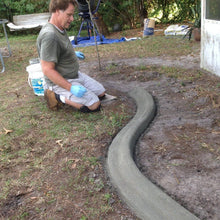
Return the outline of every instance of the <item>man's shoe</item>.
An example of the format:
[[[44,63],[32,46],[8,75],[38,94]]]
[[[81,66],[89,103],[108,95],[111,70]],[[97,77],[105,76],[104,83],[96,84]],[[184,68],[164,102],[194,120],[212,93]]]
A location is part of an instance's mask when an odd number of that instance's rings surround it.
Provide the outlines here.
[[[101,101],[105,99],[106,98],[106,94],[102,95],[104,96],[99,97],[100,102]]]
[[[87,106],[82,105],[84,106],[81,106],[79,110],[84,113],[86,113],[97,112],[101,110],[101,105],[97,106],[99,107],[94,110],[90,110]]]
[[[44,96],[47,102],[47,104],[48,108],[54,111],[58,109],[59,106],[61,106],[61,103],[57,100],[56,95],[53,91],[46,89],[44,92]]]

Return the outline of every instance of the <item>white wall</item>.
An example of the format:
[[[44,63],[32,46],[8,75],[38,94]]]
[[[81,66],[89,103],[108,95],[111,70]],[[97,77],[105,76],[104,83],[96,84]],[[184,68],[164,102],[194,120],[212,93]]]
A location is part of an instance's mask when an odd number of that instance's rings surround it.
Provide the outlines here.
[[[202,0],[202,14],[201,35],[201,58],[200,67],[204,69],[219,76],[220,76],[220,21],[211,20],[205,19],[205,0]]]

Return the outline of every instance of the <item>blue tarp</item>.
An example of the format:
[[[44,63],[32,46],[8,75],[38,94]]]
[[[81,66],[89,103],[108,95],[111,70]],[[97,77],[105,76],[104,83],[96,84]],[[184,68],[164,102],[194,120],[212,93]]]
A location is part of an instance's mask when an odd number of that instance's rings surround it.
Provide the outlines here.
[[[94,46],[95,44],[95,40],[94,36],[89,37],[91,38],[87,37],[77,37],[77,44],[76,46],[74,40],[71,40],[71,42],[74,48],[75,47],[79,47]],[[97,45],[103,44],[107,44],[118,43],[127,41],[127,39],[123,37],[124,38],[118,39],[106,39],[103,35],[102,37],[102,41],[100,40],[100,36],[96,36]]]

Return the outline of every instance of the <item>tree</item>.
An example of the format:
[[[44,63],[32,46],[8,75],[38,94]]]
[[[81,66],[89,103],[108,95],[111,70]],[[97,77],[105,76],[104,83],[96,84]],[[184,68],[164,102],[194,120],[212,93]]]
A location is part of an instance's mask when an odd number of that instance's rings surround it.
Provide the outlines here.
[[[147,7],[146,7],[144,2],[146,1],[143,0],[137,0],[136,3],[137,15],[139,15],[139,21],[142,26],[143,26],[144,22],[144,19],[147,18],[148,18],[148,16]]]
[[[130,0],[121,0],[120,2],[117,0],[102,0],[97,14],[98,20],[96,21],[98,26],[100,30],[104,35],[108,34],[108,30],[113,29],[114,25],[117,24],[125,29],[139,27],[144,25],[144,19],[150,17],[158,18],[162,23],[168,23],[181,22],[185,20],[193,19],[193,15],[190,8],[195,5],[197,0]],[[11,21],[14,15],[47,12],[50,0],[0,0],[0,18],[5,18]],[[80,21],[77,12],[75,16],[74,28],[78,28]],[[217,7],[215,7],[213,13],[215,12],[217,17]],[[214,3],[217,4],[217,0],[214,0]],[[213,3],[211,11],[215,5]]]
[[[49,0],[37,0],[39,1],[33,0],[2,0],[0,3],[0,13],[3,18],[5,18],[11,21],[14,15],[25,14],[37,13],[44,12],[48,12],[49,2]]]
[[[109,35],[109,31],[107,26],[104,21],[102,16],[98,11],[94,16],[98,18],[96,19],[94,19],[93,22],[95,22],[98,28],[99,32],[103,35]]]
[[[134,0],[120,1],[119,5],[118,0],[114,0],[110,1],[106,0],[101,1],[103,2],[101,12],[103,14],[103,18],[108,26],[112,26],[117,23],[122,25],[126,25],[130,27],[128,28],[135,28],[138,24],[142,25],[144,20],[144,18],[146,18],[148,14],[147,12],[146,1],[142,0]]]

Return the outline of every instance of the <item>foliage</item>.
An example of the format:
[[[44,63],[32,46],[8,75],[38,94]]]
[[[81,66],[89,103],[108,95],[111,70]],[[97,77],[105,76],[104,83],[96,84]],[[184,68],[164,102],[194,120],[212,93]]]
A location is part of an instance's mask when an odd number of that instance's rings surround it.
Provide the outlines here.
[[[12,18],[14,15],[25,14],[37,13],[46,12],[48,11],[49,0],[37,0],[39,1],[31,0],[4,0],[0,2],[0,13],[2,18],[5,18],[11,21],[12,21]]]
[[[201,4],[200,0],[198,0],[194,6],[195,7],[191,7],[192,12],[194,17],[194,21],[193,26],[196,28],[200,28],[201,26]]]
[[[189,30],[184,37],[189,36],[189,40],[191,39],[193,30],[196,28],[199,28],[200,30],[201,26],[201,2],[202,1],[198,0],[195,3],[195,5],[190,7],[191,10],[193,15],[193,19],[192,28],[191,26]]]
[[[139,0],[134,1],[130,0],[126,1],[122,1],[119,5],[117,0],[109,1],[105,0],[101,5],[100,9],[100,13],[101,13],[106,24],[111,27],[115,24],[121,24],[119,25],[124,26],[126,25],[130,27],[128,28],[134,28],[140,22],[137,15],[140,15],[141,12],[143,17],[144,9],[144,7],[143,2]],[[139,8],[138,8],[141,4],[142,6],[143,7]]]
[[[117,0],[109,1],[103,0],[100,7],[100,11],[107,26],[111,27],[115,24],[119,24],[124,27],[134,28],[143,25],[144,18],[151,17],[155,18],[157,22],[166,23],[175,23],[193,19],[194,15],[191,10],[191,7],[194,7],[198,2],[194,0],[168,0],[170,1],[162,0],[139,0],[131,1],[133,0],[126,1],[122,1],[119,5]]]
[[[185,20],[189,20],[193,18],[193,16],[189,8],[195,5],[195,1],[193,0],[171,0],[169,1],[159,0],[157,1],[152,1],[153,7],[151,15],[152,17],[156,17],[160,22],[165,23],[171,23],[182,22]]]
[[[138,27],[143,26],[144,22],[144,18],[150,18],[154,17],[158,22],[165,23],[173,23],[182,22],[187,20],[191,20],[195,17],[193,11],[190,9],[197,4],[198,0],[144,0],[123,0],[118,3],[118,0],[102,0],[99,8],[99,12],[102,17],[104,22],[107,26],[109,30],[112,30],[115,24],[119,25],[123,29],[129,29]],[[2,0],[0,3],[0,18],[5,18],[12,22],[13,15],[47,12],[48,10],[49,0]],[[80,19],[77,12],[75,15],[75,19],[71,27],[77,30],[79,29]]]

